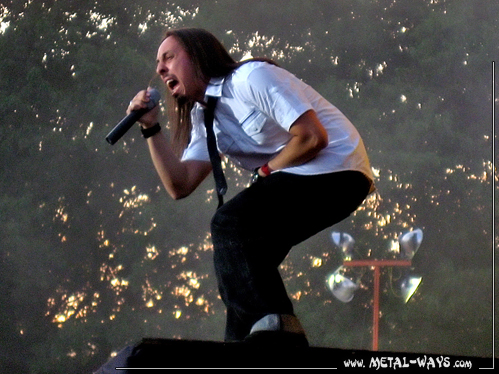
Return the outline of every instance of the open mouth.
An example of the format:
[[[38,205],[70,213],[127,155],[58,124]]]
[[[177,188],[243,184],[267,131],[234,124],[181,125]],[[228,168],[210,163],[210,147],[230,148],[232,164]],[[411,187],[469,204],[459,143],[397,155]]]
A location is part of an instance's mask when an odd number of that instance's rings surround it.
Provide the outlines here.
[[[172,93],[174,92],[176,87],[178,86],[179,82],[177,80],[173,79],[168,79],[170,80],[167,80],[166,84],[168,88]]]

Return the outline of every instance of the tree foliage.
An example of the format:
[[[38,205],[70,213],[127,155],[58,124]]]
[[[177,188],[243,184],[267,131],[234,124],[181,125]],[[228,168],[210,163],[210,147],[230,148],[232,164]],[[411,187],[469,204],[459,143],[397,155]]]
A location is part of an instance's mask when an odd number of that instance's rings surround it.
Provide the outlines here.
[[[0,10],[0,157],[2,163],[0,204],[1,244],[0,300],[1,364],[15,372],[46,373],[89,372],[104,362],[112,352],[144,336],[222,340],[225,309],[219,299],[211,262],[212,250],[207,226],[215,207],[212,182],[209,178],[193,196],[178,202],[170,201],[161,187],[138,131],[134,128],[112,148],[103,138],[123,115],[129,99],[148,84],[161,86],[153,77],[156,48],[166,27],[199,26],[216,33],[235,57],[267,55],[309,83],[342,110],[355,124],[364,137],[377,178],[377,192],[354,215],[334,229],[348,231],[356,238],[356,250],[363,256],[385,256],[399,234],[419,226],[424,232],[424,242],[412,265],[425,279],[416,296],[403,306],[391,287],[397,271],[384,273],[380,346],[384,350],[492,356],[492,299],[494,234],[492,193],[497,183],[494,154],[493,108],[492,63],[498,56],[498,4],[490,1],[399,0],[313,1],[232,1],[67,1],[3,1]],[[367,270],[364,276],[366,285],[350,304],[340,304],[326,289],[325,278],[342,262],[327,230],[299,245],[284,262],[281,271],[313,345],[351,349],[369,349],[372,281]],[[227,163],[231,195],[246,185],[248,176]]]

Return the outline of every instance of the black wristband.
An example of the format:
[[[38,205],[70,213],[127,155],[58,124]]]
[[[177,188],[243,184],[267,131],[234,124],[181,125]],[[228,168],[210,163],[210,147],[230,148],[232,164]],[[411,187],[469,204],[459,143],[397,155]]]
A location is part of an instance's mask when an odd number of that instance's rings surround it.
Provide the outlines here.
[[[141,127],[141,132],[144,138],[146,139],[152,136],[161,131],[161,125],[158,123],[156,123],[156,124],[148,128],[145,128]]]

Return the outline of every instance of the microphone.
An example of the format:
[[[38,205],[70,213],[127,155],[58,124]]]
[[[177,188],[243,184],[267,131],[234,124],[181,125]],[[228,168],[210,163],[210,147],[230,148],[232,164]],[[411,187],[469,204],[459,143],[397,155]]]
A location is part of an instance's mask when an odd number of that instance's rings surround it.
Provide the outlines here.
[[[121,120],[111,131],[106,137],[107,142],[112,145],[116,143],[138,120],[146,113],[153,109],[158,103],[160,99],[161,95],[156,89],[153,88],[149,90],[150,98],[149,102],[147,104],[147,108],[144,108],[133,111]]]

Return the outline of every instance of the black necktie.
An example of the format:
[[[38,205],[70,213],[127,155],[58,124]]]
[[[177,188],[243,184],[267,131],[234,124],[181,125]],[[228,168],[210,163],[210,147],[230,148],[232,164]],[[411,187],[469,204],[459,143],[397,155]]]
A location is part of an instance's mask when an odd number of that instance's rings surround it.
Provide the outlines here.
[[[216,140],[213,128],[214,113],[218,98],[209,96],[208,98],[207,107],[204,111],[204,119],[207,135],[207,145],[214,176],[219,203],[218,208],[223,205],[223,196],[227,191],[227,184],[224,175],[221,163],[221,159],[217,147]]]

